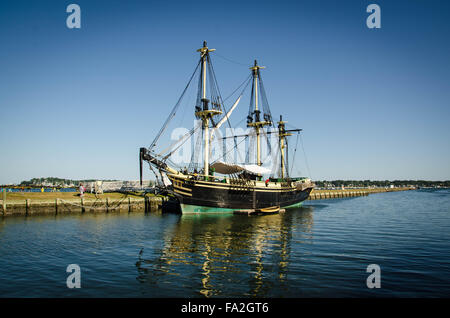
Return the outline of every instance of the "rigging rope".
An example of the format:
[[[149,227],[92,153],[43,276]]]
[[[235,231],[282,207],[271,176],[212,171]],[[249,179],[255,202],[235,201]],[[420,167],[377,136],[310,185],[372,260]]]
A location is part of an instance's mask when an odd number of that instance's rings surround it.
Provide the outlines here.
[[[237,62],[231,59],[225,57],[221,55],[216,52],[215,51],[215,55],[229,62],[239,65],[249,67],[249,65],[248,64],[244,64],[239,62]]]
[[[285,164],[285,168],[287,177],[289,178],[289,149],[288,140],[289,139],[285,138],[286,147]]]
[[[175,116],[177,110],[183,98],[185,93],[189,86],[200,65],[200,61],[199,61],[184,90],[183,90],[182,94],[177,102],[173,108],[169,116],[155,138],[149,148],[147,148],[151,150],[159,139],[162,133],[163,133],[171,119]]]
[[[219,90],[218,88],[217,79],[208,53],[208,63],[210,66],[210,70],[211,74],[216,86],[217,86],[217,92],[221,102],[220,104],[221,104],[225,113],[226,119],[227,122],[230,129],[232,129],[231,122],[230,124],[229,116],[227,116],[228,111],[227,110],[225,107],[224,103]],[[239,150],[237,153],[241,161],[242,161],[241,154],[240,156]],[[234,141],[236,149],[237,149],[237,146],[235,138],[234,137]]]
[[[303,139],[301,135],[300,133],[300,136],[301,144],[305,158],[306,165],[309,175],[309,177],[312,179],[313,178],[310,170],[307,158],[306,153],[304,149]]]
[[[297,135],[296,142],[295,146],[294,153],[292,161],[293,164],[292,165],[290,175],[292,175],[293,169],[295,164],[295,160],[296,154],[298,143],[300,132],[298,132]]]
[[[251,73],[250,75],[248,75],[246,79],[233,91],[230,95],[223,100],[224,101],[228,100],[231,96],[233,96],[236,91],[246,83],[247,83],[243,90],[242,90],[240,95],[242,95],[244,91],[245,91],[247,86],[249,85],[251,77],[252,77]]]
[[[107,207],[103,207],[101,206],[99,207],[95,206],[98,202],[103,203],[102,199],[96,198],[95,202],[90,201],[86,201],[86,203],[93,203],[94,205],[88,206],[79,204],[61,199],[57,199],[60,201],[67,204],[91,210],[103,210]],[[125,200],[128,196],[124,196],[118,201],[108,201],[112,204],[116,204],[114,206],[112,205],[108,205],[107,208],[112,210],[115,209],[120,208],[120,206]],[[132,202],[134,203],[129,203],[128,207],[129,206],[141,204],[143,202]]]
[[[220,157],[211,163],[212,164],[213,164],[219,160],[225,157],[230,151],[235,150],[233,149],[238,147],[236,146],[239,146],[242,142],[246,140],[246,138],[242,138],[242,140],[238,143],[236,145],[236,138],[238,137],[234,136],[235,143],[235,147],[234,147],[222,155],[222,157]]]
[[[262,129],[262,134],[265,136],[268,149],[268,151],[267,155],[270,155],[272,152],[272,148],[269,138],[269,133],[266,132],[266,130]]]
[[[260,94],[262,98],[262,100],[263,110],[264,114],[269,115],[270,120],[272,123],[272,125],[275,129],[275,124],[273,120],[272,121],[272,116],[267,98],[261,75],[259,69],[258,70],[258,78],[260,86]],[[266,120],[266,118],[263,119]]]
[[[167,147],[157,155],[160,156],[168,150],[171,150],[168,154],[164,156],[164,158],[168,158],[170,156],[184,144],[188,139],[188,137],[192,136],[202,125],[203,124],[199,121],[196,127],[194,127],[179,139],[174,141],[172,144]],[[181,144],[176,147],[174,146],[181,141]]]

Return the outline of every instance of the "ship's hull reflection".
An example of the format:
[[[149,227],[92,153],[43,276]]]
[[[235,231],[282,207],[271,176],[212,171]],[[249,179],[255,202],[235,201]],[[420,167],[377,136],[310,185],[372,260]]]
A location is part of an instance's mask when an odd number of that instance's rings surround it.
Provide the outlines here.
[[[260,297],[271,296],[274,287],[279,293],[287,283],[287,275],[290,262],[292,231],[301,231],[304,236],[312,236],[313,222],[313,206],[294,209],[288,209],[285,213],[265,216],[219,215],[179,215],[179,220],[165,232],[161,248],[145,247],[136,264],[138,272],[137,280],[147,287],[149,283],[159,290],[159,297],[193,297],[197,296],[240,297]],[[296,250],[300,248],[296,241]],[[306,239],[303,244],[310,241]]]

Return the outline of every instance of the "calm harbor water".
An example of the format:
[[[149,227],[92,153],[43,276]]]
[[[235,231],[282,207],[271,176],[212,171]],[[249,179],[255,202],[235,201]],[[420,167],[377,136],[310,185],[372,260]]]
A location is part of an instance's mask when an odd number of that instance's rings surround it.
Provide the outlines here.
[[[450,297],[450,189],[432,191],[423,190],[374,194],[364,197],[306,202],[304,207],[287,211],[281,215],[258,216],[226,215],[124,214],[111,214],[60,216],[7,217],[0,220],[0,297],[262,297]],[[367,274],[366,269],[369,264],[378,264],[381,269],[381,289],[369,289],[366,285]],[[69,289],[66,285],[68,264],[78,264],[81,269],[81,289]]]

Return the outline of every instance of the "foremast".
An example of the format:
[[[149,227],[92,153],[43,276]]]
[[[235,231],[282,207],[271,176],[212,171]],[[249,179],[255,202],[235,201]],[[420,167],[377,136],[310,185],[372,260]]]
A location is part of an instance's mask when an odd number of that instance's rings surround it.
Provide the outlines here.
[[[209,101],[206,97],[207,66],[207,62],[209,61],[209,53],[215,51],[215,49],[208,49],[206,41],[203,42],[203,47],[197,50],[197,52],[200,52],[201,62],[201,78],[202,100],[201,98],[202,105],[201,109],[197,109],[195,113],[195,117],[202,119],[203,138],[204,144],[203,151],[204,167],[204,171],[203,173],[206,177],[209,176],[209,145],[210,141],[209,134],[209,126],[211,118],[214,116],[222,114],[221,110],[210,108],[209,105]]]
[[[160,173],[165,172],[174,175],[180,175],[187,172],[181,172],[170,166],[166,163],[167,158],[174,152],[172,151],[162,156],[163,152],[155,154],[152,150],[158,140],[167,127],[168,122],[173,118],[182,98],[184,95],[199,67],[201,71],[199,78],[199,89],[197,95],[197,102],[195,108],[195,116],[202,121],[203,141],[203,151],[204,169],[203,174],[207,180],[209,173],[209,165],[210,131],[210,126],[215,129],[216,125],[213,119],[214,116],[222,114],[222,106],[223,102],[218,91],[217,85],[209,54],[216,50],[207,48],[207,41],[204,41],[202,47],[196,51],[200,53],[200,60],[180,98],[163,126],[160,130],[149,148],[140,148],[139,156],[140,166],[140,179],[142,185],[142,167],[143,161],[147,161],[152,165],[156,166]],[[209,93],[207,90],[207,79],[209,82]],[[207,94],[211,95],[211,100],[207,99]],[[196,131],[193,129],[191,135]],[[238,101],[233,106],[234,109]]]

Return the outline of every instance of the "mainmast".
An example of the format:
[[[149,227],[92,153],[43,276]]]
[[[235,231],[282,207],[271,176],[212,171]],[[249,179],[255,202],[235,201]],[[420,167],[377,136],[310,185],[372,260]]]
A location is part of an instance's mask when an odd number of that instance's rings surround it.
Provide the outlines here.
[[[210,120],[213,116],[218,115],[222,113],[219,109],[209,109],[209,101],[206,97],[206,85],[207,75],[206,77],[207,69],[207,62],[209,62],[209,52],[215,51],[215,49],[208,49],[206,41],[203,42],[203,47],[197,50],[197,52],[200,52],[201,62],[201,79],[202,83],[201,87],[202,91],[202,96],[201,100],[202,104],[202,108],[197,110],[195,113],[196,116],[202,120],[203,135],[204,141],[204,175],[207,176],[209,175],[209,144],[210,140],[209,135],[209,124]]]
[[[261,158],[261,151],[260,132],[263,127],[272,124],[271,121],[265,120],[261,121],[260,116],[261,112],[258,108],[258,82],[260,75],[259,69],[266,68],[263,66],[258,66],[256,59],[254,62],[254,66],[249,68],[252,70],[253,82],[253,88],[252,90],[254,94],[253,98],[255,102],[255,107],[253,113],[255,118],[250,118],[249,122],[247,123],[247,127],[254,127],[256,133],[257,145],[257,165],[260,166],[262,165]]]
[[[280,146],[281,162],[281,178],[285,178],[285,169],[286,171],[285,162],[285,154],[284,150],[286,146],[285,140],[287,136],[291,136],[293,134],[288,132],[287,132],[285,128],[285,124],[288,122],[282,120],[282,116],[280,114],[280,120],[278,123],[278,127],[279,133],[278,131],[279,137]]]

